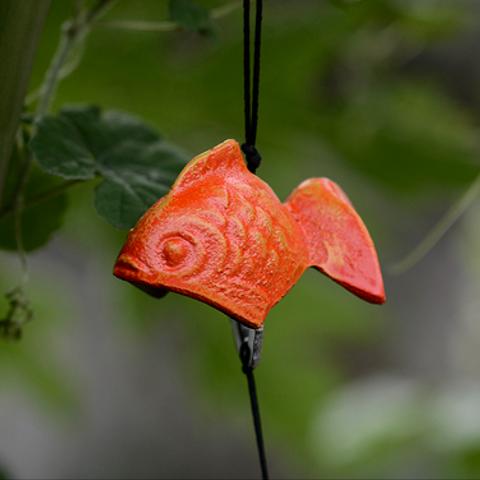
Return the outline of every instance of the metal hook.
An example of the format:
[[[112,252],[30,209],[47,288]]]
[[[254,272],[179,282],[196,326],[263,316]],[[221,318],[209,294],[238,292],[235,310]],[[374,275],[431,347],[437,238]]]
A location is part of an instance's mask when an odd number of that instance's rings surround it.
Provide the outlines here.
[[[257,366],[260,360],[261,352],[263,344],[263,327],[256,329],[250,328],[231,318],[233,332],[237,351],[240,356],[242,345],[246,343],[249,348],[249,357],[247,366],[253,369]]]

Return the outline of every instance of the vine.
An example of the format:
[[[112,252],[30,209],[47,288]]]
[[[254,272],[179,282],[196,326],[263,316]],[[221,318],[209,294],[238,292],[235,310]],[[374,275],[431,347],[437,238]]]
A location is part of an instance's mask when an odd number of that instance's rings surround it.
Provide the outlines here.
[[[55,93],[60,77],[61,70],[75,44],[84,40],[92,23],[103,14],[114,0],[99,0],[89,9],[77,8],[77,14],[62,26],[62,34],[57,50],[45,75],[43,83],[39,91],[38,102],[33,119],[33,129],[29,132],[22,128],[19,133],[22,143],[19,148],[22,152],[23,160],[18,182],[10,205],[0,211],[0,217],[12,212],[14,217],[15,238],[16,248],[20,260],[21,270],[21,279],[18,285],[5,294],[10,307],[5,317],[0,322],[0,334],[7,338],[20,339],[23,325],[31,320],[33,316],[33,311],[25,291],[25,286],[28,281],[28,265],[24,245],[21,221],[25,200],[25,190],[28,182],[33,161],[33,152],[24,146],[35,133],[36,125],[43,119],[49,108]]]
[[[19,283],[5,294],[8,304],[7,312],[0,322],[0,336],[10,339],[19,339],[22,334],[22,327],[33,318],[33,311],[25,289],[28,282],[27,252],[44,244],[49,238],[51,231],[42,232],[38,241],[31,240],[26,244],[23,233],[26,213],[57,199],[58,216],[64,213],[58,199],[73,186],[87,180],[100,177],[104,180],[95,191],[95,205],[99,214],[117,228],[129,228],[155,200],[166,192],[188,158],[181,149],[164,141],[161,135],[140,120],[124,113],[111,111],[103,112],[95,106],[65,107],[56,116],[49,113],[59,83],[76,69],[81,60],[87,39],[94,26],[132,29],[132,23],[128,21],[106,22],[102,24],[98,21],[117,0],[98,0],[87,8],[85,0],[76,0],[74,15],[62,25],[60,39],[41,86],[28,95],[25,100],[26,106],[36,105],[32,113],[24,113],[17,134],[15,172],[9,172],[8,179],[15,177],[14,185],[0,206],[0,231],[13,232],[14,237],[9,243],[9,234],[0,235],[0,248],[15,249],[20,260],[21,276]],[[189,0],[169,0],[169,21],[152,23],[157,31],[191,30],[201,34],[210,34],[213,29],[213,21],[227,15],[240,6],[240,2],[230,3],[210,11]],[[40,177],[49,187],[29,192],[35,176]],[[135,24],[135,30],[152,31],[148,21]],[[59,226],[60,221],[52,221],[52,231]],[[61,182],[50,180],[52,175],[62,178]],[[169,27],[158,29],[158,24]]]

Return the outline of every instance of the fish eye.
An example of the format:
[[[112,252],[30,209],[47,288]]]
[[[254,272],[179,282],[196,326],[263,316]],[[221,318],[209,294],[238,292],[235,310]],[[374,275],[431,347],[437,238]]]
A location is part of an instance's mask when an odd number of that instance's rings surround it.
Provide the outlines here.
[[[161,254],[167,266],[172,267],[176,267],[182,264],[185,260],[189,253],[190,247],[190,243],[186,239],[179,237],[174,238],[169,238],[163,242],[161,249]]]

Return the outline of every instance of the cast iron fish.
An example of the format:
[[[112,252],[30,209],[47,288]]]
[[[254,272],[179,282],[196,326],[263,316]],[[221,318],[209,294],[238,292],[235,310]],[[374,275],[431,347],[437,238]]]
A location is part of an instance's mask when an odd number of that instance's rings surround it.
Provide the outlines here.
[[[143,216],[131,231],[114,267],[114,275],[144,289],[155,296],[161,296],[170,290],[203,301],[250,327],[257,328],[262,325],[269,311],[293,286],[308,267],[313,266],[358,296],[372,303],[384,303],[385,297],[382,277],[374,245],[365,226],[345,194],[335,183],[326,178],[309,179],[300,184],[283,204],[267,184],[247,170],[238,142],[228,140],[190,161],[179,175],[170,192],[155,203]]]

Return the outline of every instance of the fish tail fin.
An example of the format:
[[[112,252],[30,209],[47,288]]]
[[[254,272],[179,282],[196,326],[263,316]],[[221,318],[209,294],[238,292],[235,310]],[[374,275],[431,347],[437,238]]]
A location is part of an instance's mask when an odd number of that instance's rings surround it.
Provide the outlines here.
[[[367,229],[348,198],[341,188],[334,182],[326,178],[314,178],[305,181],[297,187],[286,201],[286,205],[304,233],[309,252],[309,263],[326,275],[359,297],[369,302],[380,304],[386,301],[382,276],[375,247]]]

